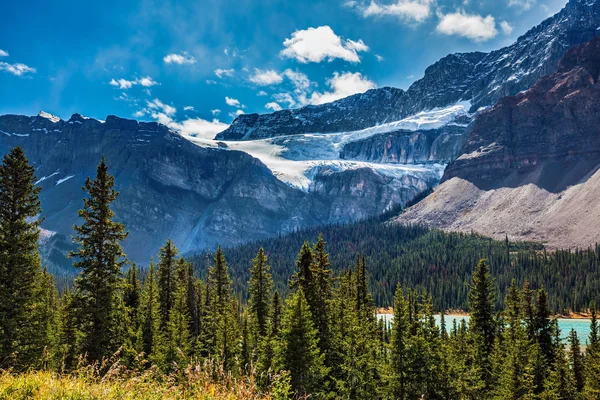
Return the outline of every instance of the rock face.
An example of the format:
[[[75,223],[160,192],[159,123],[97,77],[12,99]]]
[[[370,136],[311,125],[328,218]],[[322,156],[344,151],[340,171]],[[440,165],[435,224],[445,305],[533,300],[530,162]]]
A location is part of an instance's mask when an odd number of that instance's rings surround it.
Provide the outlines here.
[[[531,89],[519,95],[502,99],[495,107],[481,114],[475,123],[461,155],[446,170],[441,184],[434,193],[399,217],[400,222],[422,223],[446,229],[475,230],[485,234],[501,237],[507,234],[517,239],[529,239],[545,241],[552,247],[586,246],[600,241],[600,209],[597,199],[600,194],[600,112],[600,38],[596,38],[567,52],[560,64],[557,73],[540,79]]]
[[[241,151],[197,146],[160,124],[139,122],[110,116],[103,122],[75,114],[67,121],[42,113],[35,117],[11,115],[0,116],[0,155],[17,145],[22,146],[29,160],[36,168],[37,184],[42,187],[41,195],[44,223],[43,257],[56,274],[68,273],[69,262],[62,262],[61,257],[69,247],[63,238],[73,234],[72,225],[81,223],[76,213],[83,205],[81,188],[86,178],[94,176],[101,156],[105,156],[120,195],[114,206],[117,219],[125,223],[130,234],[124,243],[125,250],[132,260],[145,263],[168,238],[172,238],[183,252],[214,248],[217,244],[230,245],[289,232],[305,227],[333,223],[343,223],[381,213],[391,207],[409,200],[440,179],[440,173],[407,174],[395,179],[368,169],[357,169],[336,173],[326,168],[315,173],[313,185],[305,192],[282,182],[259,160]]]
[[[454,160],[460,153],[465,137],[466,127],[454,124],[438,129],[419,131],[397,131],[376,135],[369,138],[348,143],[343,148],[340,155],[342,159],[355,160],[391,164],[417,164],[438,163],[447,164]]]
[[[600,0],[570,0],[563,10],[521,36],[513,45],[488,53],[466,53],[449,55],[426,69],[424,78],[416,82],[406,91],[387,87],[375,89],[327,104],[316,106],[308,106],[294,110],[284,110],[264,115],[250,114],[239,116],[229,128],[217,135],[219,140],[245,140],[304,133],[326,133],[357,130],[401,119],[421,111],[450,105],[460,101],[470,100],[474,111],[481,107],[493,105],[502,97],[516,94],[528,88],[542,76],[555,72],[559,61],[568,49],[591,39],[600,33],[597,29],[600,25]]]

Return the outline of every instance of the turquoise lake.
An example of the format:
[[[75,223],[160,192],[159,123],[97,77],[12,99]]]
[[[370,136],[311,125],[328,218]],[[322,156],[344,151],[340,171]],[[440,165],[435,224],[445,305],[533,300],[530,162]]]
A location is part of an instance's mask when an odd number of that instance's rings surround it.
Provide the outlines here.
[[[561,336],[564,340],[573,328],[575,329],[582,345],[585,345],[589,337],[590,319],[558,319],[559,328],[561,332]],[[468,324],[469,318],[468,316],[445,316],[447,330],[451,329],[453,325],[455,319],[458,325],[464,319]],[[378,318],[383,318],[385,321],[390,322],[394,319],[392,314],[378,314]],[[435,319],[438,326],[440,321],[440,316],[436,314]]]

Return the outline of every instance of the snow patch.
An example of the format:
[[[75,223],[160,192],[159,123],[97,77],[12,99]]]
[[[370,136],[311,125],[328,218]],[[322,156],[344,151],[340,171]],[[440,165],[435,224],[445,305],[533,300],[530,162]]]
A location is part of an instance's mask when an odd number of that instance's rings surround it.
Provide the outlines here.
[[[61,118],[52,114],[42,111],[41,110],[38,114],[38,117],[44,118],[49,120],[54,123],[61,121]]]
[[[62,183],[74,177],[74,175],[69,175],[71,176],[68,176],[64,178],[60,179],[57,181],[55,186],[57,186]]]
[[[42,182],[52,177],[53,176],[57,175],[59,173],[58,169],[57,171],[48,176],[45,176],[37,180],[34,184],[35,185],[37,185]]]

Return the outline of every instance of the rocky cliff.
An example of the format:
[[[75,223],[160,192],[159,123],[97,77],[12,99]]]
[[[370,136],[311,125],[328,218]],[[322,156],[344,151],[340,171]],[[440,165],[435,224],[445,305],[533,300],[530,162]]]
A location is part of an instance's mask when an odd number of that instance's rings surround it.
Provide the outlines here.
[[[33,117],[10,115],[0,116],[0,155],[17,145],[22,146],[27,156],[36,169],[37,184],[42,187],[41,196],[45,234],[43,256],[57,274],[66,272],[57,270],[69,264],[58,262],[67,247],[61,237],[72,235],[72,225],[80,223],[77,212],[83,205],[81,187],[88,176],[94,176],[96,167],[103,154],[106,158],[120,195],[114,207],[117,219],[125,223],[130,234],[123,245],[133,261],[147,262],[167,238],[172,238],[183,252],[212,248],[219,244],[230,245],[293,231],[303,227],[333,223],[343,223],[378,214],[396,205],[405,203],[439,180],[441,174],[436,169],[418,174],[405,173],[398,175],[358,168],[340,171],[334,168],[319,168],[315,170],[311,186],[302,191],[281,181],[261,161],[241,151],[197,146],[160,124],[139,122],[110,116],[102,122],[76,114],[66,121],[45,113]]]
[[[600,0],[570,0],[563,10],[526,33],[510,46],[488,53],[466,53],[449,55],[426,69],[424,77],[416,82],[406,91],[387,87],[375,89],[327,104],[280,111],[269,114],[250,114],[238,116],[229,128],[217,135],[219,140],[245,140],[304,133],[326,133],[357,130],[401,119],[421,111],[469,100],[474,111],[481,107],[493,105],[502,97],[516,94],[530,87],[538,78],[556,71],[559,61],[566,51],[576,45],[587,41],[598,35],[600,23]]]
[[[340,157],[344,159],[365,161],[390,164],[417,164],[438,163],[447,164],[454,160],[460,153],[465,137],[466,126],[452,124],[438,129],[411,131],[397,131],[375,135],[368,138],[347,143],[340,152]]]
[[[567,52],[560,64],[557,73],[540,79],[527,91],[516,96],[502,99],[495,107],[481,114],[475,123],[461,155],[446,170],[441,184],[434,193],[399,217],[400,222],[421,223],[446,229],[473,230],[498,237],[506,235],[518,239],[530,239],[544,241],[554,247],[575,246],[586,246],[600,241],[600,206],[596,200],[600,194],[600,115],[598,105],[600,101],[600,38],[596,38]]]

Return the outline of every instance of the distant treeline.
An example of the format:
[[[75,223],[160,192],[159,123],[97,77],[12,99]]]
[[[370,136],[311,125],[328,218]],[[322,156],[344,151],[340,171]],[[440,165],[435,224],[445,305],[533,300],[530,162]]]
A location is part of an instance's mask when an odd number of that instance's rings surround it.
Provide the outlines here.
[[[356,254],[364,255],[370,270],[369,281],[372,288],[375,304],[380,307],[387,307],[392,305],[396,284],[421,290],[425,290],[433,296],[435,310],[458,309],[468,310],[467,286],[473,266],[482,258],[486,258],[495,277],[497,288],[501,294],[497,300],[497,307],[503,306],[503,298],[513,278],[521,286],[527,278],[533,288],[545,288],[551,292],[550,307],[554,313],[586,310],[592,300],[600,301],[600,246],[584,250],[573,250],[545,251],[541,244],[493,240],[477,234],[448,233],[419,226],[408,226],[384,222],[385,218],[378,217],[347,225],[335,225],[306,229],[294,233],[223,249],[233,274],[235,290],[247,299],[248,264],[261,246],[269,256],[276,287],[285,294],[287,278],[294,270],[298,248],[307,240],[315,240],[321,232],[331,252],[331,263],[334,271],[341,272],[353,266]],[[210,252],[189,257],[201,275],[205,273],[212,260]]]

